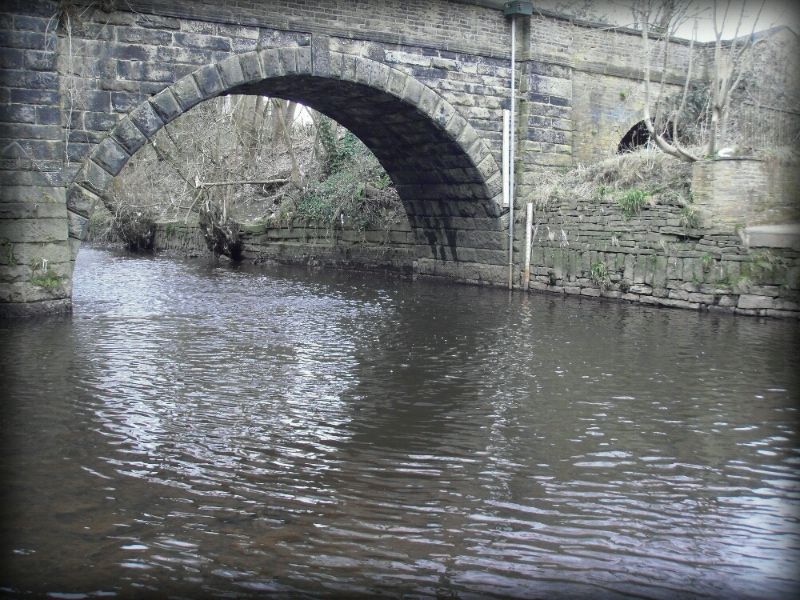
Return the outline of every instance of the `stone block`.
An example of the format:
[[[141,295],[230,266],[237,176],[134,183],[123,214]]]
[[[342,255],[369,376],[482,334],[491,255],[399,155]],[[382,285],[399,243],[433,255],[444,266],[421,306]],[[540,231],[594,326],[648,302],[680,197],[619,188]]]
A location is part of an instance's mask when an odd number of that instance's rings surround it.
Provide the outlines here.
[[[183,112],[188,110],[206,98],[198,87],[196,80],[192,75],[186,75],[177,81],[171,88]]]
[[[23,242],[49,243],[67,240],[67,220],[65,214],[64,218],[32,219],[18,219],[0,220],[0,238],[12,243]]]
[[[450,135],[451,138],[456,139],[459,137],[468,124],[465,118],[459,114],[455,114],[449,121],[445,127],[446,132]]]
[[[741,294],[738,299],[737,308],[742,309],[770,309],[774,308],[774,298],[749,294]]]
[[[227,58],[218,64],[219,71],[224,89],[228,90],[241,84],[245,83],[245,77],[241,65],[239,56],[235,55]]]
[[[416,106],[420,101],[424,87],[417,79],[407,78],[401,97],[410,104]]]
[[[296,63],[295,74],[300,75],[308,75],[312,74],[312,53],[310,45],[305,47],[299,47],[296,52]]]
[[[311,42],[311,62],[312,60],[311,70],[314,75],[322,77],[326,77],[330,75],[331,67],[330,44],[330,37],[325,35],[313,34]]]
[[[243,77],[243,83],[250,83],[260,81],[264,78],[259,52],[252,51],[239,55],[239,60]]]
[[[268,50],[263,50],[258,53],[259,60],[261,64],[261,70],[264,78],[278,77],[284,75],[283,66],[280,57],[279,50],[275,49],[266,49]]]
[[[165,123],[155,109],[155,104],[149,101],[143,103],[131,112],[130,119],[142,133],[148,138],[152,138],[155,134]],[[167,89],[163,93],[169,93]]]
[[[171,88],[167,88],[154,96],[149,100],[162,122],[162,124],[166,124],[172,121],[184,111],[173,93]],[[134,117],[134,122],[138,125],[137,121]]]
[[[88,231],[89,218],[68,210],[67,214],[68,218],[68,236],[73,239],[80,240],[84,240]]]
[[[330,69],[329,73],[329,77],[333,79],[342,79],[342,74],[344,66],[343,55],[337,52],[330,52],[329,57],[330,60],[329,65]]]
[[[206,99],[214,97],[220,94],[225,88],[220,73],[216,65],[213,64],[202,67],[193,73],[194,78],[203,98]]]
[[[373,61],[367,60],[362,58],[357,61],[355,65],[354,81],[361,84],[369,85],[371,74],[371,68],[374,63]]]
[[[113,137],[125,150],[130,155],[134,154],[148,141],[145,136],[133,123],[130,117],[124,117],[116,126],[112,132]]]
[[[278,53],[281,68],[280,69],[280,73],[276,73],[276,75],[293,75],[297,73],[297,60],[298,48],[279,48]]]
[[[387,85],[387,91],[393,95],[399,97],[401,97],[406,84],[407,76],[401,72],[392,68]]]
[[[387,90],[389,81],[392,71],[393,70],[383,64],[375,62],[370,72],[370,79],[369,84],[370,86],[380,90]]]
[[[4,202],[0,203],[0,219],[6,220],[15,219],[64,218],[64,205],[56,202],[22,201],[24,202]]]
[[[100,198],[96,195],[82,187],[74,184],[68,190],[66,205],[68,210],[74,213],[80,214],[87,217],[90,216],[95,207],[101,203]]]
[[[88,189],[97,194],[102,195],[111,184],[113,177],[111,174],[92,160],[87,160],[82,168],[76,177],[76,183]]]
[[[34,184],[34,173],[28,172],[10,172],[0,171],[0,181],[3,185],[0,189],[0,204],[7,203],[29,202],[33,203],[44,202],[64,202],[64,191],[62,187],[39,186]]]
[[[114,139],[109,137],[102,141],[96,148],[92,155],[92,159],[106,170],[112,175],[116,176],[128,161],[130,157],[122,146]]]

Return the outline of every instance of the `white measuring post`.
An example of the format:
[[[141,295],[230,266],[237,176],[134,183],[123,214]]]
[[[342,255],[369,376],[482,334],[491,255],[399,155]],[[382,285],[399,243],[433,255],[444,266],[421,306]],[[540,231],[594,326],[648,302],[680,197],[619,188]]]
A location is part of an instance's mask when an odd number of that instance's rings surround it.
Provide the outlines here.
[[[531,253],[532,237],[533,209],[533,203],[529,202],[527,204],[525,248],[524,259],[524,272],[522,285],[524,290],[529,290],[530,274]]]
[[[503,206],[506,207],[510,205],[510,114],[510,110],[504,108],[503,113],[502,148],[502,178]]]

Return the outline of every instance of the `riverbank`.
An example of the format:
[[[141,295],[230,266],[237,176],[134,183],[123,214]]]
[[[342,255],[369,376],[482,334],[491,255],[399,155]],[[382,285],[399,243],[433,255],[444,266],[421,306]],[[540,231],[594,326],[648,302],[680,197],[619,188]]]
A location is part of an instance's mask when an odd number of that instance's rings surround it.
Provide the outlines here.
[[[744,315],[799,319],[798,288],[800,250],[756,245],[762,242],[755,234],[749,245],[743,235],[710,228],[688,228],[681,224],[684,207],[666,203],[644,206],[634,218],[625,217],[611,199],[595,208],[554,206],[549,208],[553,225],[539,225],[539,236],[533,246],[529,285],[530,291],[632,302],[641,304]],[[400,221],[386,230],[356,230],[339,227],[326,227],[300,219],[278,227],[262,223],[242,226],[243,260],[255,264],[267,262],[365,271],[393,271],[409,276],[433,276],[419,271],[418,257],[428,249],[418,244],[408,224]],[[178,222],[156,223],[155,251],[178,256],[201,256],[210,254],[198,225]],[[522,287],[522,275],[517,273],[516,287]]]

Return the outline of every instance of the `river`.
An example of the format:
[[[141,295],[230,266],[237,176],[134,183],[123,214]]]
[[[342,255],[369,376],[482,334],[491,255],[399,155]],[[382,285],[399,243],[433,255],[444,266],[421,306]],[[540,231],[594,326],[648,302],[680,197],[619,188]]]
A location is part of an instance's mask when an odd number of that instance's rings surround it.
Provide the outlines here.
[[[74,599],[97,597],[304,597],[575,598],[789,598],[800,594],[800,463],[798,323],[692,312],[352,273],[249,267],[126,255],[84,247],[78,256],[72,317],[0,323],[3,341],[1,591],[4,596]]]

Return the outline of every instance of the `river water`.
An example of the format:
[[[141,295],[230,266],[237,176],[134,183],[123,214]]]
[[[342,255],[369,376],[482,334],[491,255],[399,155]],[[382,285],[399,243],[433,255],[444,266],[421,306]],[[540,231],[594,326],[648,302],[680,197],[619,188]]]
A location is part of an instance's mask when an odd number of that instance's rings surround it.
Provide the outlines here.
[[[1,595],[16,597],[262,597],[272,592],[279,597],[602,598],[789,598],[800,592],[800,439],[798,435],[798,325],[790,323],[398,279],[375,274],[334,273],[285,268],[260,269],[121,255],[84,247],[78,256],[72,317],[0,324],[3,345]]]

